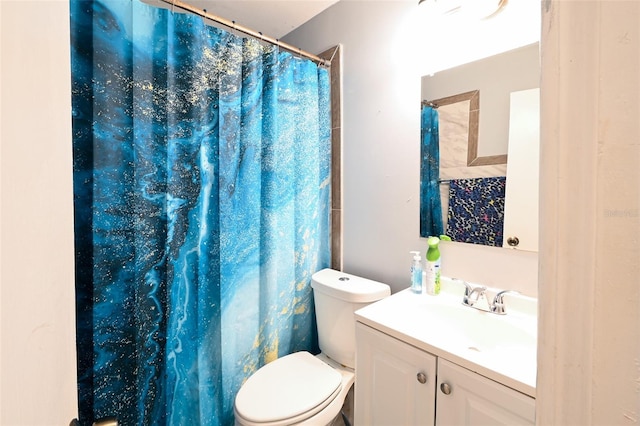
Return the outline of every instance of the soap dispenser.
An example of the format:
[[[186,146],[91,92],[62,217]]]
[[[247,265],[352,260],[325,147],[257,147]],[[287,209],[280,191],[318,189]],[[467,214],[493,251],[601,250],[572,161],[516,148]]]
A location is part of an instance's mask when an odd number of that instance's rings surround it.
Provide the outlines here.
[[[418,251],[412,251],[409,253],[414,254],[413,259],[410,270],[411,276],[411,289],[414,293],[418,294],[422,293],[422,268],[420,252]]]

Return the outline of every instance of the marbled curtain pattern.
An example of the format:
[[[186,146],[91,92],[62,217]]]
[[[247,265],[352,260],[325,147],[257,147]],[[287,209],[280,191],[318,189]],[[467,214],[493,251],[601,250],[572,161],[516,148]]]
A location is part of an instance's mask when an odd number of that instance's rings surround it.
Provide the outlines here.
[[[282,355],[299,350],[318,351],[310,279],[312,273],[329,265],[330,116],[328,72],[312,63],[204,24],[201,18],[151,7],[136,0],[85,1],[71,0],[77,315],[80,421],[89,425],[95,417],[116,416],[122,425],[201,425],[233,423],[233,399],[242,382],[261,365]]]
[[[442,209],[440,193],[440,168],[439,117],[437,109],[431,107],[426,105],[422,105],[421,110],[421,147],[420,152],[421,156],[420,167],[420,237],[439,236],[444,233],[442,215]]]

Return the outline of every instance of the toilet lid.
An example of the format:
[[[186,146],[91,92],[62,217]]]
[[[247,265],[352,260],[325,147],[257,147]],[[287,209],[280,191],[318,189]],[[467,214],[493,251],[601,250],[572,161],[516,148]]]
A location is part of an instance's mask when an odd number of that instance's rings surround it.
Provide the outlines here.
[[[310,411],[331,397],[341,384],[342,378],[340,373],[308,352],[298,352],[278,359],[262,367],[248,379],[237,394],[235,402],[235,409],[240,416],[252,422],[274,422],[294,417]]]

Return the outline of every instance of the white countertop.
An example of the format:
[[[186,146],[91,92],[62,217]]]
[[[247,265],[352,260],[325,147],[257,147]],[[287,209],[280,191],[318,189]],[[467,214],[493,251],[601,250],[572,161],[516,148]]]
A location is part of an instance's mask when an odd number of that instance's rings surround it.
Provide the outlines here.
[[[528,297],[505,296],[507,315],[498,315],[461,305],[463,288],[456,289],[447,278],[443,278],[443,291],[437,296],[415,294],[408,289],[395,294],[355,312],[357,321],[376,329],[434,355],[443,358],[530,396],[535,397],[537,362],[536,356],[537,334],[536,301]]]

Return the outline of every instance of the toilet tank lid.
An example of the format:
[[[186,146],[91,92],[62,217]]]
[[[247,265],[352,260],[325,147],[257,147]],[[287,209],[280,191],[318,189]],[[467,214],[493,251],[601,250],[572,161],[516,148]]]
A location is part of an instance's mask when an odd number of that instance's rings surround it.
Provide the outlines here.
[[[384,298],[390,295],[390,287],[386,284],[371,280],[332,269],[328,268],[314,273],[312,277],[311,285],[314,290],[348,302],[361,303],[373,302]]]

